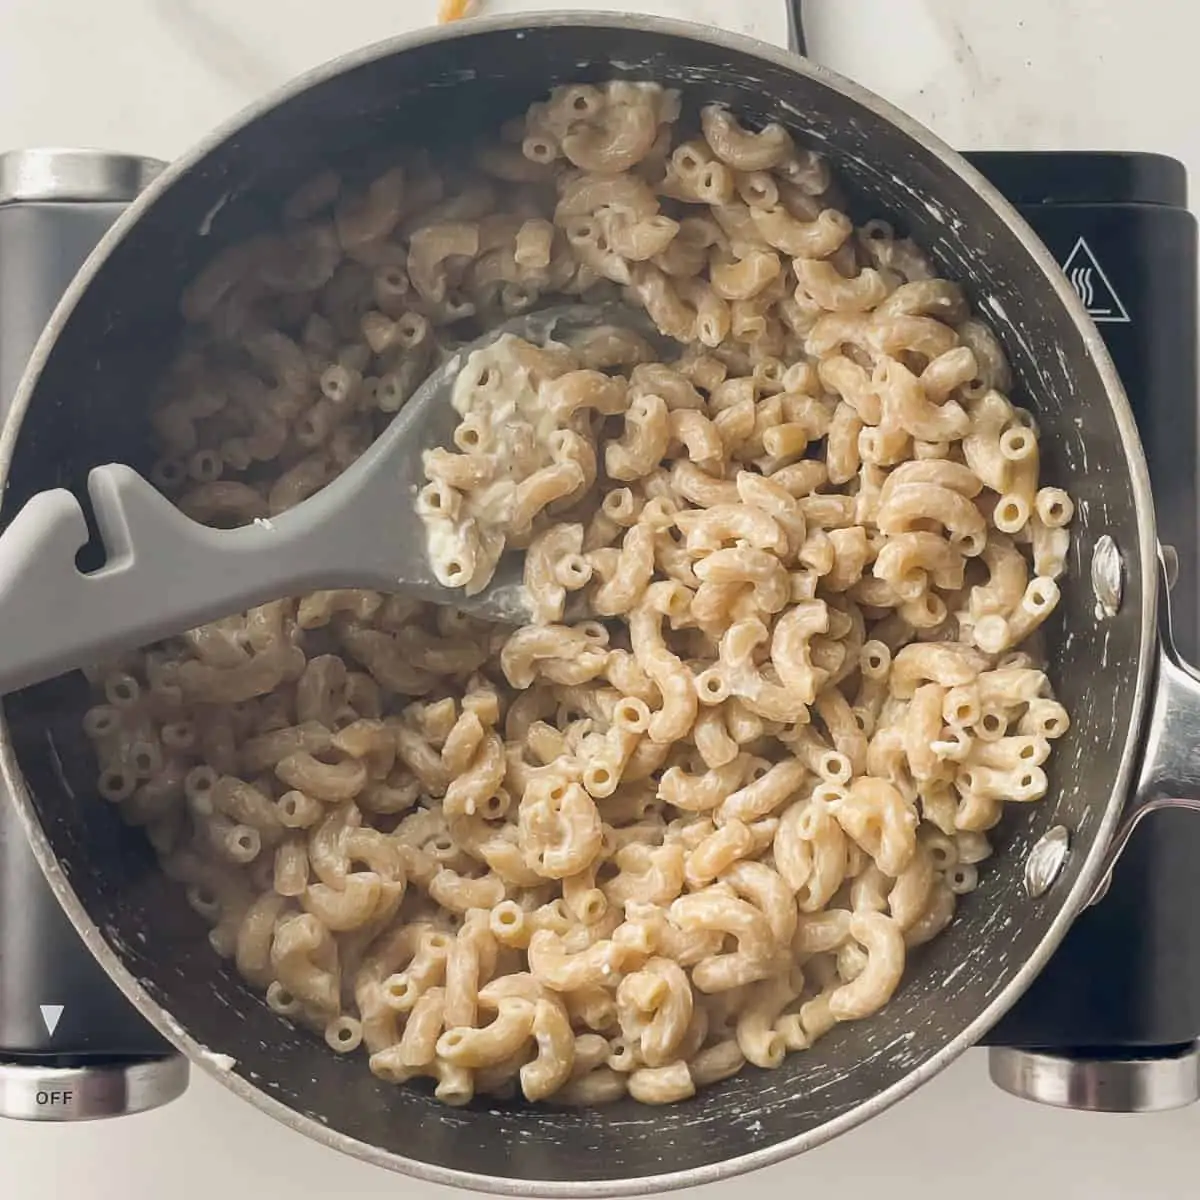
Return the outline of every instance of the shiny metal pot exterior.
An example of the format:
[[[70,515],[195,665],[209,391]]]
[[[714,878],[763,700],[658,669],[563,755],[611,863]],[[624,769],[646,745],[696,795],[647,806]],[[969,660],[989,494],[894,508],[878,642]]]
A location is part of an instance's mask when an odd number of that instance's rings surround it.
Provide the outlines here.
[[[0,737],[0,773],[21,804],[39,858],[83,937],[139,1009],[201,1067],[291,1126],[327,1144],[424,1179],[527,1196],[618,1195],[704,1183],[783,1159],[862,1122],[917,1086],[980,1037],[1025,988],[1096,888],[1134,781],[1157,668],[1157,558],[1149,486],[1132,416],[1101,340],[1046,250],[1001,197],[958,156],[900,113],[841,78],[766,45],[675,22],[576,13],[484,21],[420,33],[374,47],[308,75],[220,132],[159,176],[92,256],[44,335],[0,441],[0,481],[7,475],[6,515],[40,488],[80,484],[93,464],[142,458],[145,402],[177,331],[177,301],[185,281],[222,246],[260,227],[290,187],[330,161],[401,141],[443,147],[469,141],[560,82],[621,76],[683,87],[689,105],[723,100],[751,121],[779,120],[832,159],[858,218],[885,216],[932,251],[947,276],[965,282],[982,316],[996,327],[1013,362],[1018,400],[1038,412],[1047,477],[1071,489],[1079,508],[1061,609],[1047,635],[1054,682],[1074,721],[1052,761],[1050,795],[1040,804],[1013,807],[1000,830],[1000,850],[947,933],[915,955],[902,988],[878,1018],[839,1027],[812,1052],[791,1056],[777,1072],[749,1070],[674,1108],[616,1106],[586,1113],[480,1101],[467,1110],[444,1109],[419,1089],[391,1087],[274,1015],[209,948],[203,926],[157,869],[146,846],[94,792],[90,752],[78,730],[86,689],[77,675],[12,697]],[[1027,891],[1026,864],[1033,846],[1055,826],[1069,832],[1070,850],[1057,876]],[[1102,534],[1113,539],[1120,600],[1105,610],[1094,595],[1090,565]],[[1161,799],[1197,782],[1185,771],[1153,762],[1142,770],[1147,794]],[[1181,755],[1177,729],[1154,741],[1162,755]],[[1183,701],[1194,712],[1194,681],[1179,667]]]

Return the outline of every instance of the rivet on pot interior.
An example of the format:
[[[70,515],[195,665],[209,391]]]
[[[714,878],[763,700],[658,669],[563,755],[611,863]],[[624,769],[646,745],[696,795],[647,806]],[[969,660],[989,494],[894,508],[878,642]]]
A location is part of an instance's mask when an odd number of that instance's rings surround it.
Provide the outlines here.
[[[1097,619],[1112,618],[1119,612],[1123,595],[1123,560],[1120,552],[1111,536],[1105,534],[1097,540],[1093,553],[1091,568],[1091,578],[1093,591],[1097,601],[1096,612]]]
[[[1024,876],[1025,888],[1030,898],[1036,899],[1045,894],[1055,882],[1067,859],[1070,843],[1070,831],[1062,825],[1056,825],[1047,831],[1033,846],[1026,861]]]

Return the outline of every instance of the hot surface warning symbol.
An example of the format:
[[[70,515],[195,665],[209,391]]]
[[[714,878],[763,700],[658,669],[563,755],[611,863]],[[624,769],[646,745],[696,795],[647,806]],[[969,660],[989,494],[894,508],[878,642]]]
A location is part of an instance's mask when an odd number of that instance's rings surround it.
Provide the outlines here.
[[[1063,266],[1064,272],[1092,318],[1098,323],[1129,323],[1131,319],[1127,310],[1085,239],[1080,236]]]

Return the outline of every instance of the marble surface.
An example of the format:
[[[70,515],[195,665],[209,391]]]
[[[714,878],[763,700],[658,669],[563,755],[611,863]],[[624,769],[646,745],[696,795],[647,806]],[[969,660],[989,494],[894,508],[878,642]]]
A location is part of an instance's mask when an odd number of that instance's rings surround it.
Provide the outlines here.
[[[807,0],[810,49],[821,61],[885,95],[959,146],[975,148],[1132,148],[1162,151],[1184,159],[1200,179],[1194,49],[1200,37],[1200,7],[1175,0]],[[42,144],[94,145],[170,157],[243,106],[298,72],[339,53],[432,21],[437,0],[355,0],[336,6],[314,0],[110,0],[0,0],[0,148]],[[1149,1117],[1104,1117],[1044,1110],[1009,1099],[988,1084],[983,1054],[972,1052],[913,1097],[858,1131],[789,1164],[704,1190],[704,1198],[887,1194],[896,1200],[1025,1197],[1060,1200],[1158,1199],[1195,1194],[1200,1108]],[[31,1200],[69,1195],[85,1200],[138,1200],[166,1193],[183,1200],[409,1196],[445,1200],[452,1192],[403,1180],[307,1143],[199,1076],[183,1099],[163,1111],[85,1128],[0,1124],[0,1193]],[[638,0],[642,11],[717,23],[782,43],[786,23],[778,0]],[[491,12],[570,7],[567,0],[491,0]],[[594,0],[574,7],[628,9],[629,5]]]

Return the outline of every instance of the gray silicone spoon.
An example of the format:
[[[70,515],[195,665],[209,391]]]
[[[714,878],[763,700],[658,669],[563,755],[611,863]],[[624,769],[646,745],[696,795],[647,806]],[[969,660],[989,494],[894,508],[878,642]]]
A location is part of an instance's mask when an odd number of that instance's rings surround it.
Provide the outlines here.
[[[543,310],[508,322],[456,353],[427,379],[374,444],[340,476],[287,513],[231,530],[217,530],[192,521],[132,468],[118,463],[97,467],[88,476],[88,490],[107,557],[104,567],[85,574],[76,567],[76,554],[90,540],[82,505],[69,490],[58,489],[35,494],[0,537],[0,696],[274,599],[322,589],[355,587],[412,595],[505,623],[519,623],[528,617],[519,554],[505,555],[490,586],[472,598],[438,584],[425,556],[425,533],[413,503],[423,482],[422,451],[449,444],[458,417],[450,402],[453,383],[468,354],[509,333],[543,345],[550,337],[559,342],[608,324],[650,334],[643,314],[621,307],[580,305]]]

